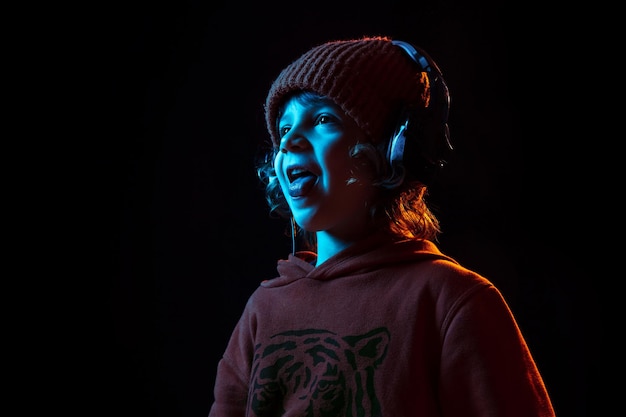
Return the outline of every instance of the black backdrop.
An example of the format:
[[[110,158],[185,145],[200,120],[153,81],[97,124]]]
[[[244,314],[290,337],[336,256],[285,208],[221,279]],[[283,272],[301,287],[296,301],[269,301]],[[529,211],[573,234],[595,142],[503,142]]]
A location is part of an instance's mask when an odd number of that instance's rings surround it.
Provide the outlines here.
[[[85,266],[80,306],[70,314],[80,323],[80,340],[74,348],[78,371],[68,401],[83,405],[84,415],[183,417],[206,416],[210,405],[216,365],[248,296],[262,279],[274,276],[276,259],[286,256],[291,242],[283,235],[284,223],[269,218],[252,163],[259,142],[266,139],[262,108],[267,88],[280,69],[312,46],[330,39],[380,34],[406,40],[426,49],[440,66],[451,92],[450,129],[457,153],[433,195],[443,227],[441,249],[492,280],[503,291],[525,335],[561,417],[586,416],[589,377],[587,335],[593,315],[580,305],[593,305],[593,293],[581,288],[588,266],[579,249],[578,234],[565,214],[578,204],[576,191],[581,185],[570,179],[584,153],[566,144],[575,127],[555,122],[555,113],[569,105],[569,86],[556,77],[570,70],[571,54],[555,46],[559,42],[552,28],[555,18],[533,6],[483,0],[476,2],[411,2],[291,4],[285,1],[247,5],[230,2],[109,3],[83,19],[94,64],[82,69],[93,119],[82,153],[88,189],[83,202],[87,208]],[[569,120],[579,118],[571,106]]]

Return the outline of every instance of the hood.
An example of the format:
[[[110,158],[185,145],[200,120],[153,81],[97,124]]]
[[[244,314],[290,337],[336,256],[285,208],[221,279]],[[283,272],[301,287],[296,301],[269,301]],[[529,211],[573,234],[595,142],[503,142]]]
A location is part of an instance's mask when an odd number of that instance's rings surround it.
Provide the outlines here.
[[[287,259],[279,260],[277,264],[278,277],[261,282],[262,287],[276,287],[285,285],[299,279],[329,280],[359,274],[392,266],[396,266],[401,263],[416,262],[424,260],[443,259],[456,263],[454,259],[442,254],[433,242],[426,240],[404,240],[398,241],[387,235],[374,235],[349,247],[330,258],[318,267],[314,266],[316,259],[316,253],[305,251],[289,254]]]

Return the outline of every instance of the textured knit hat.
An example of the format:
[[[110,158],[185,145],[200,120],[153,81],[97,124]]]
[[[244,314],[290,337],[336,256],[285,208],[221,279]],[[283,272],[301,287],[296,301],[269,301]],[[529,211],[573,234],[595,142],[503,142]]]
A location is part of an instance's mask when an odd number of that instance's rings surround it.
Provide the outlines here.
[[[401,48],[393,44],[391,39],[386,37],[366,37],[358,39],[332,41],[314,47],[283,69],[270,88],[265,105],[266,125],[274,145],[278,146],[280,141],[276,125],[279,109],[286,95],[297,90],[309,90],[328,97],[341,107],[375,143],[386,140],[385,134],[392,134],[400,113],[406,106],[423,107],[427,105],[429,97],[429,88],[428,79],[425,72],[421,72]]]

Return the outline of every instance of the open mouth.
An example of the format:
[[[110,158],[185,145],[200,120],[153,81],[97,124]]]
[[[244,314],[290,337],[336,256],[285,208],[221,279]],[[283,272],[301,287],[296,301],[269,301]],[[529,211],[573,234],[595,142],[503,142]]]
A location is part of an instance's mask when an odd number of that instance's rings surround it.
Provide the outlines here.
[[[306,169],[299,167],[295,167],[293,168],[289,168],[287,171],[287,177],[290,183],[302,178],[311,176],[315,175],[310,171]]]
[[[296,167],[287,169],[287,176],[289,183],[289,195],[292,197],[300,197],[308,194],[315,185],[317,181],[318,176],[312,172],[301,167]]]

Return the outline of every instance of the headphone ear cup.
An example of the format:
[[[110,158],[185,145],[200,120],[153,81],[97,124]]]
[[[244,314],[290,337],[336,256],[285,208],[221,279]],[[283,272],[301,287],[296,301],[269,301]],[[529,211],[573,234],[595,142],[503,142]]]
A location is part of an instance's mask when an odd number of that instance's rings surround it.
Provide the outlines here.
[[[407,141],[407,131],[409,123],[409,118],[408,117],[401,119],[389,141],[387,147],[386,156],[387,162],[391,172],[389,176],[385,182],[385,186],[389,188],[394,188],[400,185],[403,181],[405,177],[404,158],[405,148]]]
[[[448,123],[450,100],[448,88],[437,65],[425,51],[406,42],[397,40],[392,43],[403,49],[420,70],[426,72],[430,83],[430,101],[428,107],[415,109],[409,111],[405,110],[400,117],[399,127],[391,137],[388,150],[388,160],[394,172],[401,169],[422,182],[428,184],[436,173],[444,166],[453,149],[451,144]],[[403,125],[404,129],[400,130]]]
[[[447,124],[442,128],[439,120],[430,108],[412,110],[412,112],[405,111],[387,145],[387,160],[391,173],[387,181],[393,186],[398,186],[408,175],[412,179],[416,179],[425,184],[429,185],[437,173],[445,164],[452,148],[448,145],[447,134]]]
[[[402,165],[403,161],[404,153],[406,142],[406,135],[409,119],[405,118],[398,124],[389,142],[387,149],[387,159],[389,164],[392,168],[398,166]]]

